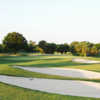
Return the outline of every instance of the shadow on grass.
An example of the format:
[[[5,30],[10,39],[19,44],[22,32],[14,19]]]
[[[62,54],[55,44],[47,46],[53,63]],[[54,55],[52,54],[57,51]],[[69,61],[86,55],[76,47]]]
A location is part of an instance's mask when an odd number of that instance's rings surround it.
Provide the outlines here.
[[[31,56],[3,56],[1,57],[0,58],[0,64],[8,64],[21,63],[25,63],[30,62],[34,61],[32,62],[37,61],[44,60],[48,61],[61,60],[63,58],[45,58],[41,56],[33,56],[35,57]]]
[[[2,56],[1,58],[0,56],[0,64],[6,64],[19,63],[26,62],[33,61],[32,58],[19,57],[6,56]]]
[[[28,66],[43,67],[66,67],[69,66],[67,67],[76,66],[87,65],[91,65],[91,64],[77,63],[71,61],[71,58],[67,59],[69,58],[48,58],[47,56],[47,58],[43,56],[0,56],[0,64],[7,64],[11,65],[15,64],[18,65],[16,64],[20,65],[18,64],[23,63],[22,66]],[[41,63],[38,63],[39,62]]]

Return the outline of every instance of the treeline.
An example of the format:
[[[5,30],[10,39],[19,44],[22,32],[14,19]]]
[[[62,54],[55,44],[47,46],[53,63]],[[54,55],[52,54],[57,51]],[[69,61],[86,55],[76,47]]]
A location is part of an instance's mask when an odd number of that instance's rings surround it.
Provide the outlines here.
[[[65,54],[69,52],[74,55],[83,56],[99,56],[100,52],[100,43],[96,44],[85,41],[81,42],[75,41],[70,44],[64,43],[66,44],[59,44],[53,43],[49,43],[43,40],[41,41],[37,44],[36,43],[32,41],[28,42],[27,41],[23,35],[19,33],[15,32],[11,32],[13,33],[8,33],[6,37],[5,35],[3,42],[2,40],[2,44],[0,44],[0,53],[10,53],[25,52],[37,53],[37,52],[49,54],[54,54],[55,52],[63,54]]]

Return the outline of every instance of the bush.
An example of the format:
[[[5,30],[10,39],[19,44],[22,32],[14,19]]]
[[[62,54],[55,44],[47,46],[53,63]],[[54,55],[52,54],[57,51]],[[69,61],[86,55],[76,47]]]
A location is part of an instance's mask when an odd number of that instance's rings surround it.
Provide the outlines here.
[[[67,52],[67,54],[68,56],[72,56],[73,54],[71,52]]]

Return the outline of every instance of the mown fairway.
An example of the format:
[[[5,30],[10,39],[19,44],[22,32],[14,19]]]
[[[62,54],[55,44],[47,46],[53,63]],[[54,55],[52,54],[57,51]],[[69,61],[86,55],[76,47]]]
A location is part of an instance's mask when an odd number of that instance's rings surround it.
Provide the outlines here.
[[[98,71],[99,73],[100,69],[100,64],[85,64],[72,62],[72,58],[77,58],[74,56],[55,56],[53,55],[49,56],[51,55],[47,56],[46,55],[44,56],[40,55],[38,56],[0,56],[0,74],[7,75],[22,76],[27,77],[31,77],[46,78],[50,78],[65,79],[78,79],[76,78],[71,78],[51,75],[47,75],[34,72],[31,72],[16,68],[14,68],[11,66],[18,65],[24,66],[37,67],[57,67],[72,68],[86,69],[87,70]],[[84,57],[84,59],[89,59],[100,60],[100,58],[96,58],[88,57],[89,58]]]
[[[50,56],[44,56],[40,55],[38,56],[0,56],[0,63],[1,67],[0,67],[2,70],[2,66],[6,66],[19,65],[24,66],[39,67],[61,67],[72,68],[87,69],[85,70],[98,71],[99,73],[100,69],[100,64],[86,64],[76,63],[71,61],[73,57],[74,58],[78,58],[80,57],[70,56],[59,56],[61,55],[57,56],[52,55]],[[79,58],[88,59],[96,60],[100,61],[100,58],[90,57],[81,57]]]
[[[15,68],[13,68],[10,66],[17,65],[36,67],[64,67],[69,68],[67,67],[73,68],[77,68],[89,70],[96,71],[100,72],[100,64],[85,64],[75,63],[71,62],[71,59],[76,57],[70,56],[55,56],[53,55],[49,56],[45,56],[39,55],[41,56],[0,56],[0,74],[3,75],[21,76],[27,77],[31,77],[46,78],[63,79],[81,80],[87,80],[89,79],[81,79],[73,78],[63,77],[52,75],[47,75],[33,72],[25,71],[21,69]],[[98,100],[100,99],[86,98],[79,97],[65,96],[53,94],[50,94],[37,91],[33,91],[26,89],[19,88],[17,87],[11,86],[1,83],[0,84],[0,98],[3,98],[0,100]],[[84,59],[89,59],[100,60],[100,58],[95,58],[89,57]],[[96,81],[100,82],[99,78],[98,80],[89,80],[90,81]]]

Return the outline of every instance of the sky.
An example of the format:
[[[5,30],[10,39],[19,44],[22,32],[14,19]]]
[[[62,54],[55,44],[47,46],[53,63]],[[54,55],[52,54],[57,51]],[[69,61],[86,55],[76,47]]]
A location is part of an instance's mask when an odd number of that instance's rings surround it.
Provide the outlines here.
[[[45,40],[49,42],[62,43],[69,43],[73,41],[88,41],[96,43],[99,42],[100,44],[100,0],[0,0],[0,43],[9,32],[18,32],[24,35],[28,41],[30,40],[38,42],[41,40]]]

